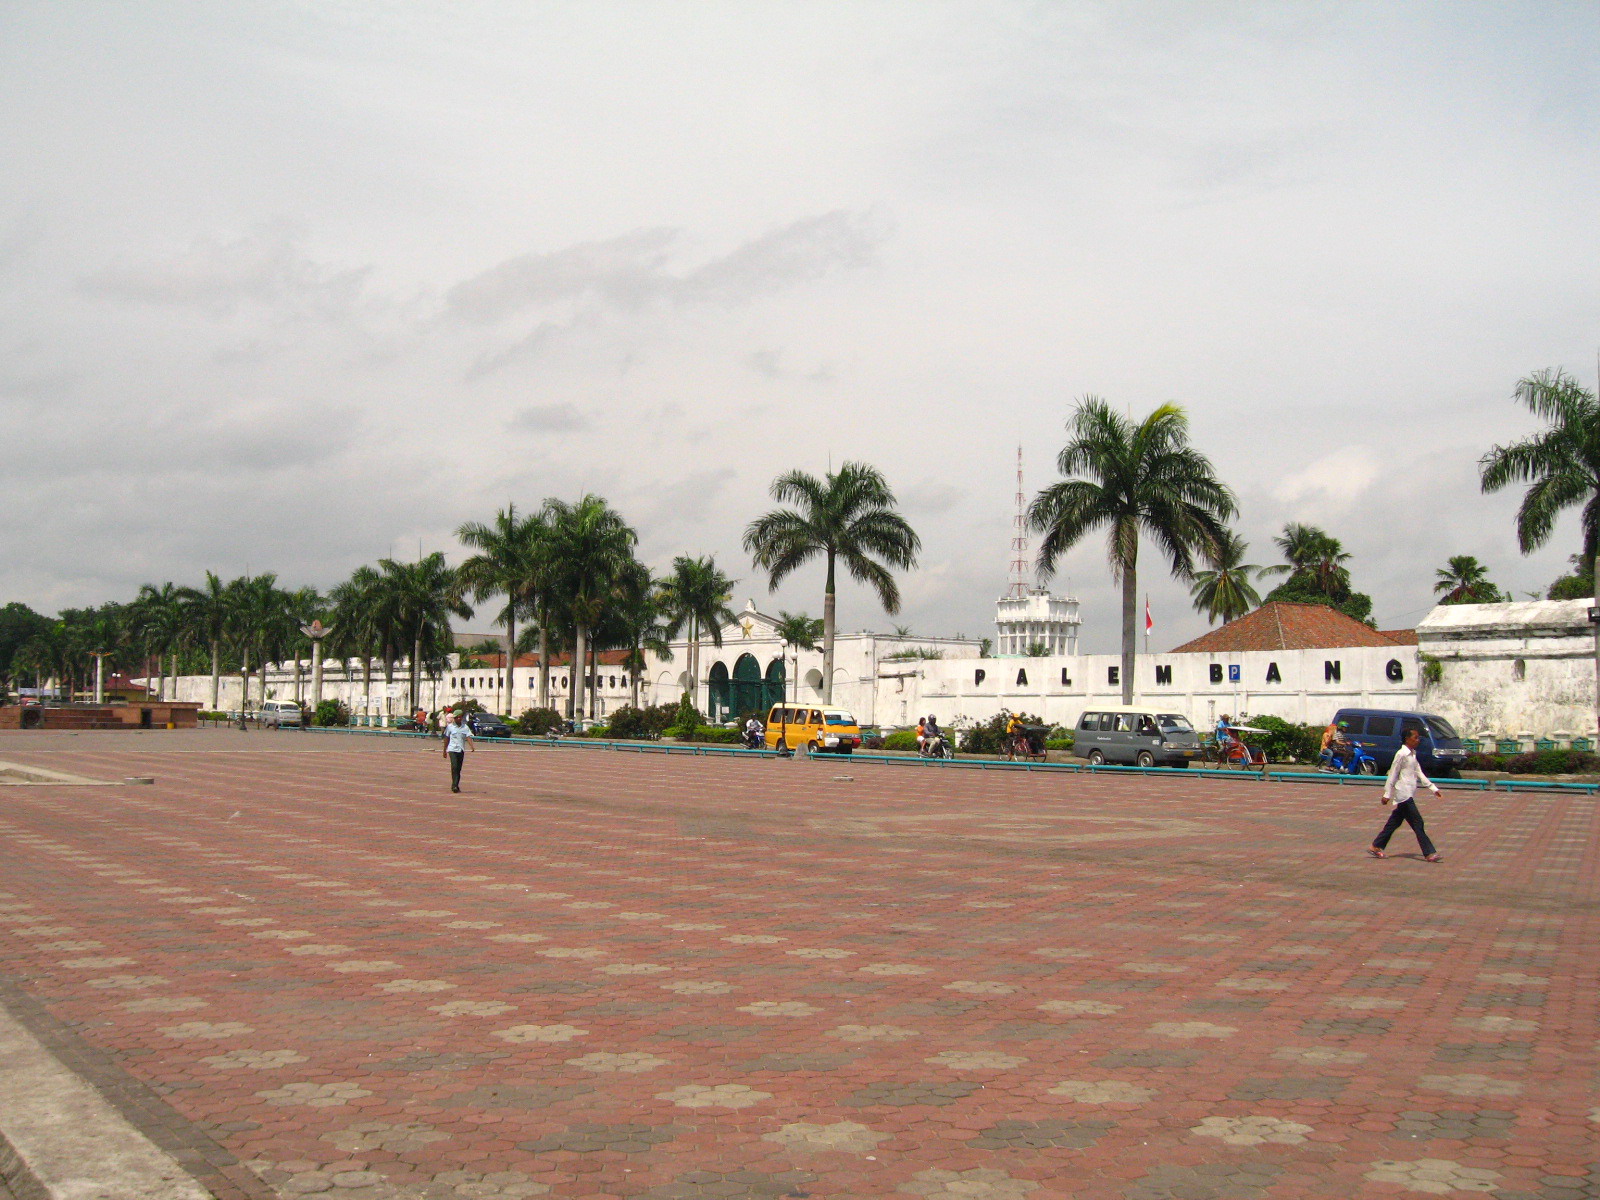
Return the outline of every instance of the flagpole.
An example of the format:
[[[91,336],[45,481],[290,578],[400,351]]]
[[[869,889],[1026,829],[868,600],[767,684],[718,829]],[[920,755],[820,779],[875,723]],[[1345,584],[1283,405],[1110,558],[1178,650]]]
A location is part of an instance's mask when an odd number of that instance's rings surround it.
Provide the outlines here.
[[[1146,649],[1146,654],[1148,657],[1150,650],[1150,646],[1149,648],[1151,623],[1149,597],[1147,592],[1146,601],[1146,629],[1145,633]]]

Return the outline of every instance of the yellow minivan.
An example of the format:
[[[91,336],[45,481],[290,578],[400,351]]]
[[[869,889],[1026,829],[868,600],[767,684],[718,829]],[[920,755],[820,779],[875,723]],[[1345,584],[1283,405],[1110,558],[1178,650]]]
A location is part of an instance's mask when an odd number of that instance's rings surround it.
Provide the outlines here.
[[[850,754],[861,742],[860,728],[854,715],[847,709],[825,705],[783,704],[771,707],[765,729],[765,744],[769,749],[784,750],[806,749],[809,753],[828,752]]]

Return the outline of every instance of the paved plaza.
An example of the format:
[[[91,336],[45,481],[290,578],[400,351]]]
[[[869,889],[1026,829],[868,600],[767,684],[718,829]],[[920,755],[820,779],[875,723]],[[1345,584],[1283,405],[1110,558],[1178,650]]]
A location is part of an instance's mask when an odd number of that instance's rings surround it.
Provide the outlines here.
[[[325,1195],[334,1200],[901,1198],[924,1200],[1233,1200],[1474,1194],[1513,1200],[1600,1198],[1600,931],[1594,798],[1460,793],[1422,803],[1445,862],[1424,864],[1403,829],[1383,862],[1362,853],[1382,819],[1377,788],[1090,776],[479,745],[455,797],[437,744],[343,734],[204,732],[0,736],[0,761],[103,781],[153,775],[153,786],[0,786],[0,1013],[58,1068],[91,1085],[112,1112],[217,1198]]]

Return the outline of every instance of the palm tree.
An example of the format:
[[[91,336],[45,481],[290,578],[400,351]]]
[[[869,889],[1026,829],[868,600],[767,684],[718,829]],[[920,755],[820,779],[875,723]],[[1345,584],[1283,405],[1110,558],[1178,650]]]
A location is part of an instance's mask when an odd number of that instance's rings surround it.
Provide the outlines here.
[[[851,577],[870,586],[889,615],[898,614],[901,596],[889,568],[914,568],[921,541],[897,510],[895,497],[880,471],[865,463],[845,462],[837,473],[830,471],[820,480],[802,471],[792,471],[774,480],[769,491],[774,500],[792,503],[799,507],[773,510],[749,523],[743,541],[756,566],[769,574],[769,590],[802,565],[821,555],[826,563],[823,622],[823,701],[832,702],[836,627],[836,566],[841,559]]]
[[[467,523],[458,528],[457,536],[464,544],[479,551],[458,567],[457,580],[464,592],[470,592],[479,603],[493,596],[505,596],[507,601],[496,617],[506,628],[504,707],[508,713],[515,715],[514,698],[516,627],[518,617],[528,615],[533,605],[536,580],[537,535],[540,529],[538,519],[518,516],[513,503],[497,514],[493,524]]]
[[[227,630],[239,656],[241,684],[241,714],[249,710],[252,653],[262,668],[263,700],[265,684],[265,644],[270,640],[273,623],[277,620],[279,605],[275,574],[269,574],[252,577],[246,576],[230,581],[229,589]]]
[[[1056,464],[1064,479],[1040,491],[1029,508],[1029,524],[1044,535],[1037,557],[1040,576],[1052,574],[1060,557],[1090,533],[1106,527],[1111,574],[1122,586],[1122,666],[1120,679],[1124,704],[1132,704],[1136,650],[1137,566],[1141,534],[1154,539],[1169,561],[1174,575],[1191,576],[1197,555],[1219,555],[1228,533],[1225,523],[1235,512],[1234,494],[1216,478],[1212,462],[1189,445],[1187,419],[1180,406],[1163,404],[1138,423],[1113,411],[1104,400],[1090,395],[1082,400],[1067,426],[1072,438],[1060,452]]]
[[[353,572],[350,579],[336,586],[330,594],[332,632],[330,649],[341,658],[360,657],[363,662],[363,714],[370,712],[373,659],[385,645],[385,631],[378,595],[383,576],[371,566],[363,565]]]
[[[1544,430],[1507,446],[1495,445],[1480,461],[1482,490],[1492,493],[1514,483],[1529,483],[1516,517],[1519,546],[1525,555],[1546,543],[1561,512],[1581,503],[1580,524],[1583,557],[1593,564],[1595,605],[1600,605],[1600,456],[1600,406],[1595,395],[1561,371],[1544,370],[1522,379],[1515,388],[1515,398],[1548,424]],[[1600,723],[1600,627],[1597,623],[1595,638],[1596,682],[1596,719]]]
[[[795,672],[795,689],[791,699],[798,699],[798,653],[800,649],[815,650],[817,641],[824,635],[823,620],[808,617],[805,613],[793,614],[780,609],[779,617],[774,631],[786,648],[794,650]]]
[[[737,619],[728,605],[734,583],[715,565],[714,557],[698,558],[679,556],[673,561],[671,574],[661,581],[661,592],[669,623],[669,634],[674,637],[687,628],[689,693],[697,705],[701,658],[700,647],[702,638],[709,634],[714,646],[722,647],[722,628]]]
[[[638,707],[640,674],[646,664],[646,652],[664,661],[671,661],[670,630],[664,598],[660,584],[651,578],[649,570],[642,564],[634,561],[624,571],[615,590],[614,618],[619,634],[619,642],[628,648],[626,666],[629,673],[631,706]]]
[[[1320,592],[1335,602],[1343,601],[1350,596],[1350,576],[1346,564],[1352,556],[1343,550],[1341,542],[1318,527],[1292,522],[1285,525],[1282,533],[1273,541],[1288,562],[1265,568],[1259,573],[1263,576],[1283,574],[1289,576],[1285,583]]]
[[[552,499],[546,507],[550,530],[548,549],[554,595],[573,626],[572,685],[568,690],[568,719],[582,719],[586,708],[580,696],[588,654],[590,632],[603,615],[613,590],[632,558],[638,534],[599,496],[587,494],[575,504]]]
[[[187,622],[181,591],[169,581],[161,585],[143,584],[129,611],[131,631],[145,650],[147,662],[154,659],[155,671],[147,671],[147,683],[154,683],[153,697],[164,700],[166,693],[166,656],[170,654],[173,684],[176,690],[178,651],[187,639]]]
[[[473,611],[463,602],[454,571],[447,565],[442,552],[434,552],[413,563],[404,563],[386,558],[379,561],[382,576],[379,608],[382,615],[392,621],[395,639],[403,637],[411,646],[409,673],[410,706],[415,710],[420,700],[421,671],[425,651],[434,651],[439,644],[449,640],[451,616],[469,618]]]
[[[297,705],[303,702],[303,660],[301,650],[304,643],[309,640],[302,630],[303,626],[328,615],[328,603],[316,588],[303,587],[292,592],[280,593],[281,598],[276,630],[281,635],[278,642],[281,651],[293,653],[292,683],[294,700]]]
[[[230,600],[229,588],[213,573],[207,570],[205,586],[198,588],[184,588],[181,593],[186,619],[191,635],[208,646],[211,658],[211,711],[217,711],[220,702],[221,652],[224,642],[229,638]]]
[[[1434,591],[1442,604],[1483,603],[1494,603],[1503,599],[1500,590],[1488,578],[1488,568],[1471,555],[1459,555],[1450,557],[1446,567],[1437,570]]]
[[[1211,623],[1231,621],[1246,614],[1262,602],[1250,578],[1261,573],[1261,567],[1241,561],[1249,548],[1235,533],[1228,533],[1222,546],[1215,553],[1204,555],[1210,569],[1193,572],[1191,592],[1195,608],[1206,615]]]

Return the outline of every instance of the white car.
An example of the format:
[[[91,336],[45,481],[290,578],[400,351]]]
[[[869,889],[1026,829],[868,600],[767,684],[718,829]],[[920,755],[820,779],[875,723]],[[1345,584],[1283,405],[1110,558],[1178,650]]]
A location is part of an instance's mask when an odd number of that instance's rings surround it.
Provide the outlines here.
[[[299,705],[293,702],[269,701],[262,703],[257,715],[260,725],[277,728],[288,727],[300,727],[303,723],[302,711]]]

